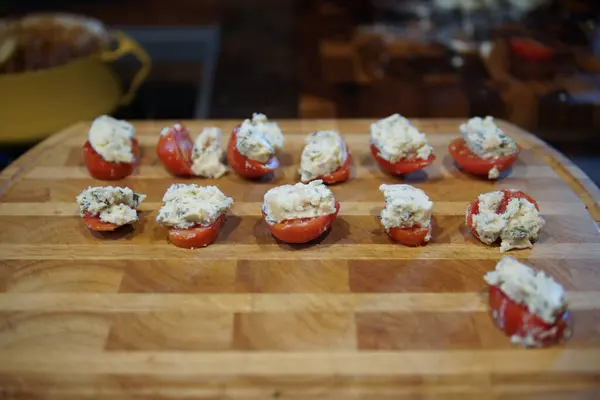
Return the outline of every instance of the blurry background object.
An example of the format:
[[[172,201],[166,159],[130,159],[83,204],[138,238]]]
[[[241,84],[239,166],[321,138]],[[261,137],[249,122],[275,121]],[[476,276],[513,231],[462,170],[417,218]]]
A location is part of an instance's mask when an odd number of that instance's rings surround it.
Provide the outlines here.
[[[150,60],[144,50],[134,41],[122,32],[107,31],[98,20],[70,14],[34,14],[22,18],[0,21],[0,38],[3,62],[0,66],[0,142],[25,142],[39,139],[78,121],[93,118],[98,115],[112,112],[120,105],[128,104],[149,72]],[[133,55],[140,63],[128,87],[124,88],[110,65],[128,55]]]

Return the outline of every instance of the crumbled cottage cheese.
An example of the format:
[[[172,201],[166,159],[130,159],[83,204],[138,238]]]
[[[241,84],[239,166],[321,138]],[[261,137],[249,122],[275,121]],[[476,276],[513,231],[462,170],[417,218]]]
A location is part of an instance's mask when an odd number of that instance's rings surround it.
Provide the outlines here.
[[[132,163],[134,157],[132,149],[132,140],[135,136],[134,127],[126,121],[118,120],[108,116],[104,115],[97,118],[93,121],[89,131],[89,141],[93,149],[105,160],[109,162],[117,162]]]
[[[239,152],[243,155],[250,159],[264,163],[268,162],[275,154],[275,152],[282,149],[284,144],[284,138],[280,129],[277,123],[268,121],[264,114],[254,113],[252,120],[246,119],[239,128],[236,135],[236,145]]]
[[[346,144],[337,131],[329,130],[331,131],[318,131],[312,134],[307,138],[306,143],[301,156],[301,163],[300,167],[301,181],[306,183],[313,179],[320,177],[337,170],[345,163],[348,156]]]
[[[410,185],[403,184],[389,185],[383,184],[378,189],[384,194],[386,206],[382,211],[380,216],[382,223],[387,230],[397,227],[403,228],[418,227],[430,227],[433,203],[428,197],[425,192]],[[428,235],[425,241],[429,241],[431,235]]]
[[[196,139],[192,153],[192,159],[193,163],[191,168],[193,173],[196,175],[208,178],[218,178],[224,175],[228,170],[222,162],[222,149],[221,144],[222,134],[220,129],[215,127],[203,128],[203,130]]]
[[[379,151],[381,157],[391,163],[395,163],[408,157],[414,157],[425,160],[429,158],[433,151],[432,147],[428,144],[425,134],[421,133],[405,118],[396,113],[386,118],[378,121],[371,125],[371,142]]]
[[[563,287],[552,278],[540,270],[535,270],[511,257],[505,256],[498,263],[495,270],[487,273],[484,278],[489,285],[497,287],[512,300],[527,307],[530,313],[534,314],[546,322],[551,324],[555,322],[557,317],[566,307],[565,293]]]
[[[493,117],[488,116],[484,119],[477,117],[471,119],[460,126],[460,130],[469,149],[478,156],[485,159],[494,159],[502,156],[513,155],[518,151],[517,145],[512,139],[505,135],[503,131],[496,126]]]
[[[320,180],[316,180],[307,184],[299,183],[292,185],[284,185],[270,189],[264,196],[264,201],[262,209],[266,216],[267,222],[271,224],[293,219],[310,218],[331,214],[336,212],[335,199],[330,189]]]
[[[83,216],[87,213],[93,216],[98,216],[101,221],[121,226],[138,220],[136,209],[146,197],[146,195],[135,193],[130,189],[117,187],[108,186],[106,187],[89,187],[83,191],[77,196],[76,200],[80,208],[80,215]]]
[[[534,204],[523,198],[514,198],[510,200],[504,212],[500,214],[496,213],[500,204],[504,198],[503,192],[499,191],[482,194],[478,197],[479,201],[479,214],[473,215],[472,220],[473,227],[478,234],[481,241],[487,244],[492,244],[500,238],[501,242],[500,252],[504,252],[513,249],[532,248],[532,241],[537,239],[545,221],[536,208]]]
[[[196,184],[173,184],[168,189],[163,198],[164,204],[159,211],[156,219],[161,225],[184,229],[197,225],[204,226],[208,226],[214,223],[218,217],[229,209],[233,203],[233,199],[225,196],[216,186],[200,186]]]

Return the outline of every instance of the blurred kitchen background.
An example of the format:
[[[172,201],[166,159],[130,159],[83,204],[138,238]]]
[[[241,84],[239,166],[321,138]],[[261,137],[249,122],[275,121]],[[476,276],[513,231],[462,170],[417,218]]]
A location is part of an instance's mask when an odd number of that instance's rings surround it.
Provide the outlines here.
[[[94,117],[85,113],[106,112],[125,119],[245,118],[255,111],[265,112],[270,118],[379,118],[397,112],[409,117],[456,118],[491,115],[511,121],[538,135],[568,155],[596,181],[600,181],[600,0],[285,0],[168,0],[0,0],[0,17],[6,21],[0,24],[0,120],[0,167],[5,165],[61,124]],[[67,77],[75,88],[60,90],[29,82],[35,72],[58,84],[48,71],[73,65],[78,59],[98,57],[104,51],[102,66],[90,64],[77,70],[87,84],[82,85]],[[102,21],[107,31],[84,30],[64,23],[23,23],[22,16],[42,12],[78,14]],[[63,119],[45,122],[42,112],[31,112],[18,99],[43,108],[45,103],[67,104],[62,95],[79,105],[57,112]],[[134,39],[149,56],[152,66],[147,76],[144,54],[118,37],[117,30]],[[104,74],[105,64],[111,71],[100,89],[86,86],[95,74]],[[5,121],[16,118],[33,120],[22,131]],[[112,72],[118,77],[114,91],[110,91]],[[22,91],[19,85],[31,85]]]

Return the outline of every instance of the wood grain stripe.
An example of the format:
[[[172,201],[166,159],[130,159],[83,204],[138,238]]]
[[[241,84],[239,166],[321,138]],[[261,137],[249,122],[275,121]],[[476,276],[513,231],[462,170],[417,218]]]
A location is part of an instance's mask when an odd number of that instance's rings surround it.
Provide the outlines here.
[[[0,216],[79,216],[78,205],[74,202],[64,202],[0,203]],[[570,202],[538,201],[543,215],[565,215],[581,217],[588,217],[589,215],[584,205]],[[377,216],[384,206],[383,199],[379,202],[367,202],[347,201],[342,203],[340,215],[365,216]],[[437,201],[434,205],[434,215],[464,215],[468,202],[460,201]],[[244,216],[261,216],[260,209],[262,202],[235,202],[231,210],[231,215]],[[162,202],[143,202],[139,210],[146,212],[156,211],[162,206]]]
[[[200,352],[113,352],[96,354],[92,357],[85,353],[57,351],[33,352],[18,351],[10,352],[0,352],[0,358],[4,360],[0,365],[0,372],[54,373],[89,374],[147,374],[193,376],[214,375],[215,371],[224,376],[249,374],[255,376],[308,375],[312,376],[337,375],[393,376],[418,374],[423,376],[436,375],[476,374],[482,371],[492,374],[500,373],[512,375],[527,373],[563,372],[568,373],[596,373],[600,371],[600,349],[561,349],[535,350],[499,350],[368,352]]]
[[[482,293],[465,292],[465,293],[349,293],[329,294],[325,293],[255,294],[248,293],[228,294],[121,293],[117,294],[109,293],[0,293],[0,311],[87,312],[119,313],[124,312],[176,311],[253,312],[284,312],[288,311],[331,312],[383,312],[387,311],[434,312],[480,312],[488,309],[486,296]],[[600,291],[589,292],[568,292],[569,307],[574,310],[592,310],[600,309]]]
[[[50,179],[57,180],[80,179],[86,179],[90,178],[89,173],[85,167],[81,166],[43,166],[34,168],[25,174],[25,179]],[[545,165],[533,166],[517,165],[511,170],[510,178],[529,178],[533,179],[544,178],[553,178],[560,179],[553,169]],[[156,179],[173,178],[161,165],[144,165],[141,169],[140,173],[131,177],[130,180],[151,180]],[[455,178],[462,177],[463,173],[454,168],[443,165],[434,165],[427,168],[427,173],[430,178]],[[367,176],[377,178],[385,178],[386,176],[376,164],[362,164],[353,166],[353,177],[363,177]],[[296,164],[283,167],[280,171],[282,175],[290,178],[297,177],[297,172],[300,165]],[[219,181],[214,181],[218,184]]]
[[[452,259],[458,256],[462,259],[491,259],[498,260],[503,254],[496,248],[488,247],[482,244],[474,247],[472,243],[462,244],[432,244],[419,248],[371,244],[332,244],[327,247],[327,253],[318,246],[277,244],[263,244],[259,245],[241,244],[230,246],[226,244],[214,244],[203,249],[191,250],[180,249],[166,243],[149,246],[138,246],[125,243],[114,244],[99,241],[94,245],[36,245],[0,244],[0,260],[60,260],[65,259],[94,260],[148,260],[171,259],[192,259],[277,260],[358,259],[377,259],[386,258],[409,259]],[[521,257],[533,257],[541,259],[600,259],[600,247],[593,243],[583,244],[557,243],[548,245],[538,244],[531,250],[512,251],[510,254]]]

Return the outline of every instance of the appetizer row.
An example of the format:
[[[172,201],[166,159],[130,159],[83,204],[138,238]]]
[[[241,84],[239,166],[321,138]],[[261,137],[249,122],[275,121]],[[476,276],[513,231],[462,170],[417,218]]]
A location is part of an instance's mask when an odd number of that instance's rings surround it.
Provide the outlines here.
[[[520,148],[496,125],[492,117],[481,118],[475,117],[460,126],[462,137],[452,141],[449,146],[449,152],[460,167],[473,174],[496,179],[515,162]],[[227,168],[223,163],[222,134],[220,129],[213,127],[205,128],[193,142],[189,132],[181,123],[161,131],[157,146],[158,157],[169,172],[177,176],[199,176],[209,178],[219,178],[227,172]],[[89,138],[84,147],[84,161],[91,175],[95,178],[103,180],[119,180],[131,175],[139,157],[139,147],[131,124],[104,115],[94,120],[89,131]],[[436,157],[424,134],[398,113],[371,124],[370,150],[381,167],[389,173],[401,175],[417,171],[433,163]],[[229,140],[226,153],[227,163],[240,176],[250,179],[260,178],[276,170],[279,165],[277,154],[284,147],[284,137],[277,123],[269,121],[264,114],[254,114],[252,119],[247,119],[234,129]],[[350,177],[351,156],[345,142],[338,132],[333,130],[322,130],[309,135],[302,153],[299,171],[301,181],[305,183],[315,180],[321,180],[327,184],[341,183]]]
[[[307,184],[283,185],[266,191],[261,211],[268,228],[275,237],[286,243],[305,243],[318,238],[330,229],[340,209],[340,205],[329,188],[320,179]],[[500,252],[512,249],[531,248],[545,223],[536,201],[521,191],[505,189],[479,195],[467,208],[466,223],[476,238],[489,246],[500,241]],[[215,241],[225,221],[225,215],[233,203],[233,199],[224,195],[216,186],[201,186],[194,184],[172,184],[163,197],[163,204],[158,213],[157,222],[168,228],[170,241],[177,246],[187,248],[205,247]],[[398,243],[409,246],[425,245],[431,238],[432,226],[431,219],[433,204],[424,191],[406,184],[384,185],[379,186],[385,198],[385,206],[380,215],[380,220],[390,238]],[[135,222],[138,218],[137,209],[146,196],[134,193],[130,188],[109,187],[89,187],[77,197],[81,215],[90,228],[99,231],[114,230],[121,226]]]

